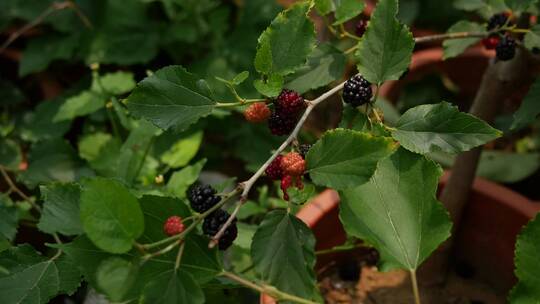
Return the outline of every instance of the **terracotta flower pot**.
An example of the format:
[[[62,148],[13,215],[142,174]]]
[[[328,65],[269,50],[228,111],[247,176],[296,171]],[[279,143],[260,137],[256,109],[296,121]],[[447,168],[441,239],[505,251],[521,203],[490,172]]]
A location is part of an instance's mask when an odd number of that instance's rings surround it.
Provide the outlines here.
[[[455,259],[469,264],[476,270],[475,276],[479,279],[502,291],[508,291],[515,283],[513,260],[516,237],[524,225],[540,211],[540,204],[531,201],[525,197],[500,185],[481,178],[476,178],[471,193],[469,203],[466,208],[461,224],[455,236]],[[301,209],[297,216],[311,228],[317,240],[316,250],[327,249],[345,243],[346,236],[338,216],[339,210],[339,197],[336,191],[326,190]],[[350,253],[328,254],[317,260],[317,267],[322,267],[332,260],[337,260]],[[260,304],[274,304],[274,299],[262,294]],[[443,188],[448,178],[447,172],[441,179],[439,190]]]
[[[447,60],[443,60],[443,47],[438,47],[430,48],[418,51],[413,54],[408,74],[404,79],[397,81],[388,81],[380,88],[380,95],[393,103],[396,103],[403,88],[407,83],[417,81],[428,75],[433,74],[443,75],[449,79],[453,84],[459,88],[459,96],[458,100],[464,100],[471,99],[476,93],[481,81],[484,72],[488,65],[490,59],[494,56],[494,52],[485,50],[482,46],[478,45],[467,50],[460,56]]]

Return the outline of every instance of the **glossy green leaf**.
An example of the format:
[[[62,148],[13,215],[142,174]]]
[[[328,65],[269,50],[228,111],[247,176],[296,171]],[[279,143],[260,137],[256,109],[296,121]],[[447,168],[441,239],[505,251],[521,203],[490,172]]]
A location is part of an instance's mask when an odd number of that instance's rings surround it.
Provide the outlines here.
[[[379,161],[393,153],[397,146],[391,138],[379,137],[375,137],[370,134],[349,130],[337,129],[332,131],[328,131],[310,150],[307,156],[307,164],[309,173],[314,183],[336,189],[343,189],[357,186],[368,181],[374,173]]]
[[[515,112],[514,116],[514,120],[511,127],[512,130],[518,130],[523,128],[535,121],[537,117],[540,113],[540,104],[538,101],[540,98],[540,77],[535,80],[529,91],[523,100],[519,109]]]
[[[484,144],[501,136],[501,132],[493,128],[483,121],[467,113],[460,112],[458,108],[446,102],[442,102],[437,104],[431,104],[418,106],[407,111],[399,120],[396,126],[396,130],[392,130],[392,135],[402,146],[411,151],[424,154],[430,152],[440,150],[449,153],[457,153],[469,150],[473,148]]]
[[[175,304],[179,303],[192,304],[201,304],[205,303],[204,293],[202,291],[200,287],[193,278],[190,273],[180,270],[179,271],[171,270],[163,273],[151,281],[145,286],[143,293],[143,303],[168,304]]]
[[[123,185],[116,181],[103,178],[96,178],[84,182],[80,200],[80,213],[84,230],[88,236],[96,246],[106,251],[113,253],[123,253],[128,252],[131,248],[134,240],[138,238],[144,231],[144,222],[143,215],[137,200]]]
[[[251,254],[254,266],[263,281],[283,291],[308,299],[314,299],[318,295],[314,270],[315,260],[314,248],[315,244],[315,239],[310,229],[301,221],[293,215],[278,209],[267,214],[254,235],[251,250]]]
[[[477,43],[482,38],[475,37],[470,38],[462,39],[448,39],[443,42],[444,52],[443,58],[444,60],[455,57],[459,55],[464,52],[467,48]],[[469,32],[480,33],[485,31],[485,27],[481,24],[475,22],[465,21],[459,21],[447,30],[448,33],[465,32]]]
[[[316,38],[313,24],[307,15],[310,11],[312,4],[308,1],[296,3],[288,9],[282,12],[273,20],[271,24],[261,35],[258,40],[257,53],[255,60],[255,67],[261,74],[273,74],[286,75],[292,73],[297,69],[304,65],[308,56],[315,47]]]
[[[514,289],[511,294],[510,303],[515,304],[536,304],[540,302],[540,278],[538,274],[540,270],[540,265],[537,259],[540,254],[540,244],[538,241],[540,238],[540,216],[538,216],[526,225],[517,238],[515,254],[515,273],[519,281],[518,285]]]
[[[447,212],[441,204],[436,200],[436,192],[439,178],[442,172],[439,166],[422,156],[400,148],[390,157],[380,162],[377,170],[371,180],[367,183],[358,187],[340,192],[341,201],[340,208],[340,218],[347,233],[371,244],[380,252],[383,269],[387,270],[397,268],[414,270],[445,240],[450,236],[451,222]]]
[[[48,259],[42,256],[28,245],[22,245],[18,247],[13,247],[1,253],[0,254],[0,264],[9,273],[0,275],[0,298],[5,303],[48,303],[51,298],[58,294],[73,292],[74,287],[78,286],[81,277],[76,272],[66,269],[66,260],[62,257],[56,260]]]
[[[215,103],[211,98],[210,90],[204,80],[197,79],[195,75],[191,74],[181,66],[169,66],[156,71],[153,75],[146,78],[140,82],[128,98],[127,107],[134,115],[142,117],[150,121],[162,129],[168,129],[172,127],[178,131],[183,130],[203,117],[211,113]]]
[[[356,54],[359,62],[357,67],[360,73],[370,82],[376,84],[381,84],[385,81],[390,80],[397,80],[409,66],[414,46],[414,39],[408,28],[404,25],[400,24],[396,17],[398,10],[398,0],[380,0],[371,18],[365,33],[360,42]]]
[[[110,300],[115,301],[120,301],[132,285],[136,277],[137,267],[136,265],[129,261],[119,257],[111,257],[103,261],[102,261],[96,271],[97,283],[101,290],[103,290]]]
[[[168,192],[179,198],[186,198],[186,192],[189,186],[196,182],[200,174],[200,173],[206,162],[206,159],[203,159],[193,165],[186,167],[179,171],[173,173],[170,178],[167,184],[167,188]]]
[[[359,15],[363,12],[365,4],[363,0],[339,0],[336,4],[335,16],[336,20],[333,25],[338,25],[343,23]]]
[[[80,218],[79,200],[80,194],[80,187],[76,184],[68,184],[54,183],[49,185],[40,187],[41,198],[44,202],[40,219],[38,223],[38,228],[42,231],[49,233],[60,233],[66,235],[77,235],[83,233],[82,224]]]
[[[297,70],[292,76],[292,80],[288,81],[285,87],[289,89],[294,90],[302,94],[310,90],[325,86],[336,80],[340,79],[343,75],[345,68],[346,58],[343,53],[331,45],[329,44],[323,44],[318,46],[308,58],[307,64],[303,67]]]
[[[171,145],[170,149],[161,156],[161,160],[172,168],[182,167],[188,164],[191,159],[196,155],[202,142],[203,136],[203,131],[197,131],[182,138],[177,141]]]

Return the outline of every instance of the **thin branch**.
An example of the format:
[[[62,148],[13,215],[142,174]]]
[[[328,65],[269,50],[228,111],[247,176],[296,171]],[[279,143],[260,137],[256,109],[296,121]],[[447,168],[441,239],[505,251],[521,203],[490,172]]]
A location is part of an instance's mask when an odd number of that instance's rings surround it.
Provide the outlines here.
[[[236,215],[241,207],[246,201],[249,193],[254,184],[276,157],[280,154],[295,140],[303,125],[315,107],[342,89],[345,83],[343,82],[312,101],[308,101],[308,106],[292,132],[276,151],[271,156],[247,181],[240,183],[239,188],[242,187],[243,189],[239,202],[234,211],[215,236],[210,240],[209,247],[212,248],[219,242],[219,238],[223,235],[225,230],[229,227],[236,217]]]
[[[54,13],[68,8],[72,8],[87,27],[91,28],[92,26],[90,22],[86,16],[82,12],[74,2],[70,1],[65,1],[63,2],[57,2],[53,3],[45,10],[33,20],[22,27],[18,30],[12,33],[4,43],[0,47],[0,54],[11,44],[22,35],[29,30],[43,22],[48,16]]]
[[[490,34],[487,32],[454,32],[456,33],[452,33],[440,34],[414,38],[416,44],[423,43],[432,42],[436,41],[452,39],[475,38],[481,38],[485,37]]]
[[[35,209],[39,212],[41,212],[41,207],[31,200],[31,198],[29,197],[17,187],[9,175],[4,167],[0,165],[0,172],[3,177],[8,184],[8,187],[9,185],[11,191],[16,193],[22,198],[26,201]]]
[[[259,285],[249,280],[227,271],[222,271],[221,275],[230,279],[244,286],[259,292],[259,293],[266,294],[274,298],[279,301],[288,301],[297,303],[302,304],[318,304],[312,301],[301,298],[285,292],[281,291],[276,288],[272,286],[264,285]]]

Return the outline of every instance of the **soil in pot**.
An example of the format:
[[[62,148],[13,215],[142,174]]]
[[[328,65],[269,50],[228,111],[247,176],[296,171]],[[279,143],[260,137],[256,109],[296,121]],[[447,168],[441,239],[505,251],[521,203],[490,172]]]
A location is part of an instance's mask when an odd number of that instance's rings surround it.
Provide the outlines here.
[[[402,270],[392,271],[383,273],[378,271],[376,265],[376,252],[369,250],[365,250],[338,262],[333,261],[319,271],[319,287],[326,303],[333,304],[343,303],[374,304],[409,304],[414,302],[409,273]],[[422,303],[432,304],[505,304],[505,295],[498,292],[484,283],[475,279],[473,269],[466,265],[458,265],[449,276],[445,285],[441,287],[424,287],[420,284]]]

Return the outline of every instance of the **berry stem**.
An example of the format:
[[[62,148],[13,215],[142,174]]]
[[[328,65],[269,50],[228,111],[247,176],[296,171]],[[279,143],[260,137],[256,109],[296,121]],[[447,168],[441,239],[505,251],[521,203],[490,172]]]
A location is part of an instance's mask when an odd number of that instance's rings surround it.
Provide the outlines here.
[[[265,99],[243,99],[243,101],[227,103],[228,102],[217,102],[215,106],[218,108],[236,107],[239,106],[246,105],[258,102],[263,102],[267,100]]]
[[[338,246],[328,249],[320,250],[315,252],[316,255],[322,255],[340,252],[349,251],[360,248],[366,247],[366,245],[362,243],[358,243],[360,244],[355,244]]]
[[[178,251],[178,252],[175,263],[175,271],[177,271],[180,265],[180,263],[183,253],[185,245],[186,244],[182,241],[179,242],[181,242],[180,247]]]
[[[259,285],[236,274],[227,271],[223,271],[220,275],[230,279],[244,286],[257,291],[260,293],[264,293],[269,295],[279,301],[289,301],[302,304],[316,304],[316,302],[311,301],[283,292],[272,286],[264,285]]]
[[[343,24],[340,24],[341,35],[339,36],[343,37],[347,37],[353,39],[357,41],[359,41],[361,38],[348,32],[345,28]]]
[[[416,272],[413,268],[411,271],[410,269],[410,274],[411,278],[412,286],[413,291],[415,300],[415,304],[421,304],[420,296],[417,279],[416,274]]]

